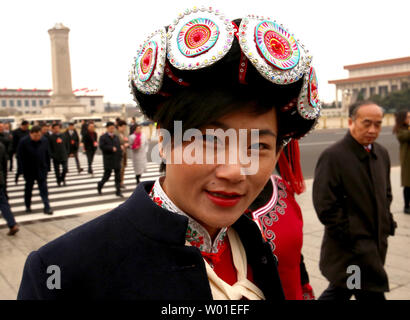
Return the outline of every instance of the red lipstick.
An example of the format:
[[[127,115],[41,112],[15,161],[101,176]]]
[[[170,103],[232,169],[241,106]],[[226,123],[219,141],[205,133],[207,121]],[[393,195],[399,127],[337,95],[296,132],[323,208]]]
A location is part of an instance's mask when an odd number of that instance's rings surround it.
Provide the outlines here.
[[[235,205],[241,200],[242,197],[243,196],[237,193],[229,193],[221,191],[206,191],[206,194],[209,199],[215,204],[222,207],[231,207]]]

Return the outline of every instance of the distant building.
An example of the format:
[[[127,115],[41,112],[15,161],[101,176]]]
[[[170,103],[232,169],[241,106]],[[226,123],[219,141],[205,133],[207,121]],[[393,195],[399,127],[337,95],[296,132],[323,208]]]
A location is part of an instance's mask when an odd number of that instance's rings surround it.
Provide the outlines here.
[[[143,115],[140,109],[134,104],[125,104],[125,109],[128,118],[134,116],[138,118],[143,116]],[[104,104],[104,111],[107,112],[123,112],[123,106],[124,104],[112,103],[108,102]]]
[[[3,110],[10,114],[41,114],[42,107],[49,104],[51,99],[51,89],[12,89],[4,88],[0,90],[0,112]],[[90,114],[97,113],[103,113],[104,111],[103,95],[99,95],[92,92],[96,91],[85,88],[83,89],[77,89],[72,91],[81,104],[86,105],[86,112]]]
[[[341,97],[341,103],[342,111],[347,111],[348,105],[355,102],[359,96],[364,99],[368,99],[372,96],[377,95],[384,96],[393,91],[404,89],[410,87],[410,57],[403,57],[394,59],[377,61],[351,65],[344,66],[344,69],[349,70],[349,77],[345,79],[331,80],[327,83],[336,85],[336,106],[339,106],[339,97]]]

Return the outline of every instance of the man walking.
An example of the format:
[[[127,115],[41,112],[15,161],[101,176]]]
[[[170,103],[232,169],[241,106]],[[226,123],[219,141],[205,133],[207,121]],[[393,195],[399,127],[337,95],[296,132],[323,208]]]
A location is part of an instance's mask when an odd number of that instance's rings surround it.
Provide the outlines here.
[[[50,169],[50,165],[49,144],[47,138],[42,137],[40,126],[33,126],[30,131],[29,136],[22,138],[17,150],[17,155],[21,161],[22,172],[26,182],[25,185],[24,195],[26,210],[28,213],[32,212],[31,207],[32,189],[36,180],[39,187],[40,195],[44,205],[44,214],[52,214],[53,212],[50,207],[48,198],[47,177],[48,172]]]
[[[57,183],[60,187],[61,183],[65,186],[66,185],[65,178],[67,171],[68,147],[69,149],[68,142],[64,138],[60,131],[60,126],[57,122],[52,125],[52,132],[53,132],[49,138],[50,146],[50,153],[53,160],[54,169]],[[60,165],[62,168],[62,172],[60,172]]]
[[[124,179],[125,173],[125,169],[127,165],[127,161],[128,159],[127,154],[129,145],[128,140],[128,136],[126,132],[127,126],[126,122],[123,120],[119,120],[117,126],[117,134],[119,138],[122,152],[121,170],[120,173],[121,180],[120,181],[120,188],[125,189]]]
[[[18,181],[19,177],[22,173],[21,167],[20,160],[18,157],[17,152],[18,145],[21,139],[29,134],[29,130],[28,128],[29,124],[27,120],[23,120],[19,128],[18,128],[12,132],[13,139],[12,146],[12,154],[16,153],[17,171],[16,170],[15,180],[15,184],[18,184]]]
[[[94,123],[90,122],[88,125],[87,129],[84,133],[82,137],[82,141],[85,152],[87,157],[88,167],[88,172],[89,174],[93,174],[93,172],[92,165],[95,153],[98,147],[98,139],[97,141],[98,136],[96,132],[95,131],[95,127]]]
[[[0,143],[2,143],[5,150],[4,157],[2,157],[2,162],[3,160],[2,166],[2,170],[4,182],[4,191],[7,198],[7,166],[11,149],[12,149],[12,136],[9,132],[5,132],[5,124],[4,124],[0,122]]]
[[[13,139],[12,132],[10,128],[10,126],[11,126],[9,122],[5,122],[7,123],[4,123],[4,135],[10,136],[9,137],[11,142],[8,151],[8,159],[10,163],[9,167],[9,171],[12,171],[13,169],[13,159],[12,161],[13,153],[13,145],[12,143]]]
[[[122,155],[122,150],[120,144],[119,138],[114,134],[115,126],[113,122],[107,122],[106,126],[107,132],[101,136],[99,142],[99,146],[103,154],[103,159],[104,173],[102,179],[98,184],[97,189],[99,194],[102,194],[102,189],[104,185],[109,179],[113,169],[115,173],[115,178],[116,196],[123,197],[120,187],[120,182],[121,178],[120,175]]]
[[[387,239],[389,235],[394,235],[394,231],[397,226],[390,211],[390,206],[392,199],[390,180],[390,160],[387,150],[379,144],[375,142],[381,130],[383,115],[382,109],[371,101],[357,103],[351,106],[349,112],[349,129],[344,138],[326,149],[321,155],[316,166],[313,187],[313,202],[317,215],[325,227],[320,259],[320,269],[330,283],[328,288],[323,292],[319,299],[326,300],[349,300],[353,294],[357,300],[385,300],[384,292],[389,290],[388,278],[384,266],[388,244]]]
[[[12,236],[19,231],[19,227],[16,222],[12,213],[10,207],[6,193],[5,175],[7,175],[7,167],[3,168],[4,164],[7,166],[7,162],[6,158],[7,156],[7,152],[5,147],[1,141],[0,144],[0,210],[3,216],[6,221],[9,229],[8,235]]]
[[[69,123],[68,128],[63,135],[66,142],[67,140],[68,146],[68,157],[74,157],[76,164],[78,173],[81,173],[83,170],[80,165],[80,163],[78,157],[78,152],[80,140],[79,142],[79,136],[74,126],[74,123]]]

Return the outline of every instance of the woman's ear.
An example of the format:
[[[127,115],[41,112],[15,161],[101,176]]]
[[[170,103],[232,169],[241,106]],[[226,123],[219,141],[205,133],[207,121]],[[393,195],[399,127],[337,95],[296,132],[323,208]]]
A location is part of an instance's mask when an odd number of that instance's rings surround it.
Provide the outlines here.
[[[163,131],[159,125],[157,125],[157,129],[158,143],[158,148],[159,154],[163,161],[165,161],[166,156],[164,150],[164,138]]]

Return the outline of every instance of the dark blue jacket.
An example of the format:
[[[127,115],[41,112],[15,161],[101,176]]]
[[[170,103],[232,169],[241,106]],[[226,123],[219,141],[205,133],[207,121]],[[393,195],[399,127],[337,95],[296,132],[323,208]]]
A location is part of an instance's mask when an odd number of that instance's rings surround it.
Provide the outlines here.
[[[140,184],[128,200],[113,210],[69,232],[29,255],[24,268],[22,280],[18,294],[18,299],[117,299],[182,300],[211,300],[212,296],[203,259],[197,247],[185,246],[185,237],[188,221],[187,217],[162,209],[150,199],[148,194],[153,185],[153,181]],[[283,300],[284,298],[275,259],[268,244],[264,241],[256,224],[244,215],[233,226],[239,235],[246,251],[248,260],[253,272],[255,284],[264,292],[267,299]],[[46,270],[50,265],[59,266],[61,273],[61,289],[48,290],[47,285],[47,277],[54,276],[54,272],[47,274]]]
[[[25,178],[34,179],[32,178],[46,179],[48,171],[50,170],[50,164],[49,143],[47,138],[43,137],[38,141],[33,141],[28,134],[20,140],[17,150],[18,161],[20,162],[22,169],[23,174]]]
[[[99,142],[99,146],[102,152],[103,156],[103,163],[104,169],[120,169],[121,167],[122,154],[123,152],[121,148],[120,141],[117,135],[110,136],[107,132],[100,137]],[[113,151],[113,147],[116,147],[116,152]]]

